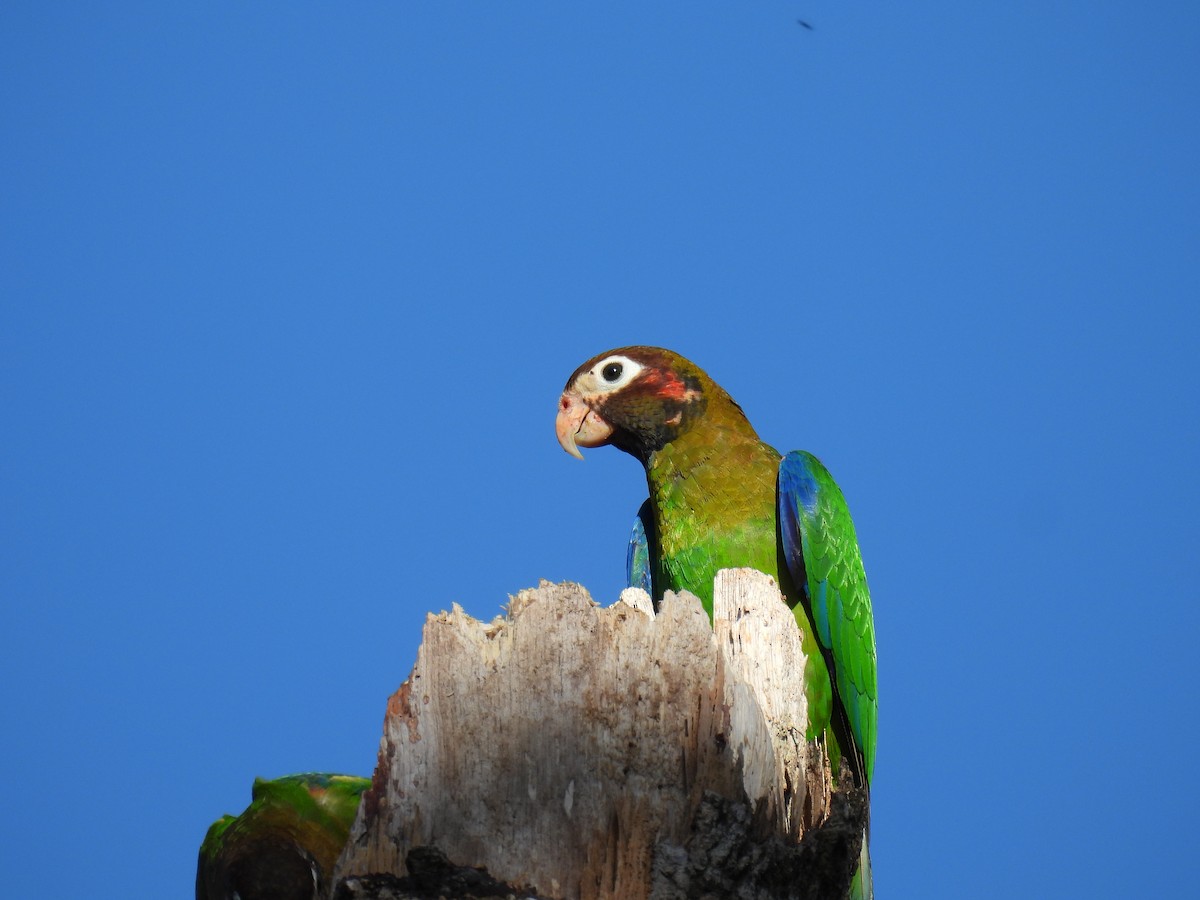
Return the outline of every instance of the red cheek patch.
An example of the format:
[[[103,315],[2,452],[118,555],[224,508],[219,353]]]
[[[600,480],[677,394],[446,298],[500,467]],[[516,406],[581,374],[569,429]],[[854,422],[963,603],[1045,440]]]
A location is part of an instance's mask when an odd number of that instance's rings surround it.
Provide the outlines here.
[[[678,401],[683,399],[688,390],[686,384],[670,371],[659,370],[654,373],[654,377],[650,384],[656,395],[669,399]]]

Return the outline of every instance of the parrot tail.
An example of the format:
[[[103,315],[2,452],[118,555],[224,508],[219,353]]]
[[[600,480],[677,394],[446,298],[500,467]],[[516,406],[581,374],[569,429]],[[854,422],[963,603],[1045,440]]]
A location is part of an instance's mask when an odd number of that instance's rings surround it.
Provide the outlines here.
[[[867,835],[864,830],[859,866],[853,878],[849,894],[850,900],[873,900],[873,883]]]

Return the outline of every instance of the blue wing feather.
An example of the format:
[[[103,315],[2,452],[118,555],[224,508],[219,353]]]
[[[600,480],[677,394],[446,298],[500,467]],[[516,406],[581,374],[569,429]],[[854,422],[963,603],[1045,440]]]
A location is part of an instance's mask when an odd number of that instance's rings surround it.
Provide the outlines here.
[[[798,452],[791,452],[781,460],[778,485],[778,504],[783,526],[781,532],[786,559],[794,581],[802,588],[811,608],[819,639],[824,647],[831,648],[833,643],[830,631],[830,618],[828,612],[828,584],[825,578],[815,577],[810,580],[806,572],[803,545],[804,529],[801,524],[801,517],[810,522],[818,516],[818,497],[819,487],[812,472]]]
[[[654,599],[652,580],[648,525],[652,530],[652,522],[649,499],[643,503],[636,517],[627,551],[626,568],[627,583],[631,587],[642,588]]]

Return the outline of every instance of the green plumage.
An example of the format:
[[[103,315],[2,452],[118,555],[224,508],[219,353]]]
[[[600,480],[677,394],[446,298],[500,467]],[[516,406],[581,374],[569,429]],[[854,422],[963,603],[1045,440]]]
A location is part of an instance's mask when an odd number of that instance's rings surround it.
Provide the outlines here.
[[[854,528],[843,495],[823,465],[807,452],[782,455],[760,440],[738,404],[697,366],[670,351],[649,347],[629,347],[598,355],[574,372],[561,399],[557,430],[564,448],[578,456],[577,446],[613,445],[637,457],[644,465],[650,497],[643,513],[651,585],[656,604],[666,591],[688,591],[698,596],[712,617],[714,575],[722,568],[751,567],[774,577],[793,612],[807,659],[804,681],[809,713],[808,738],[827,746],[836,779],[844,759],[858,784],[868,787],[874,770],[877,698],[875,645],[870,600]],[[869,861],[864,841],[862,864],[851,895],[871,896]],[[642,557],[636,546],[630,553],[631,575]]]

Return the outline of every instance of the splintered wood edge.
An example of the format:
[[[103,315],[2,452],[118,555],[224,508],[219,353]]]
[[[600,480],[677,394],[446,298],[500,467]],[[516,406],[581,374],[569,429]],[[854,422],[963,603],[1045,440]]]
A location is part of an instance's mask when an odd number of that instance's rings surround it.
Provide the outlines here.
[[[652,599],[646,591],[640,588],[630,587],[622,590],[618,602],[632,607],[652,617],[655,615]]]

